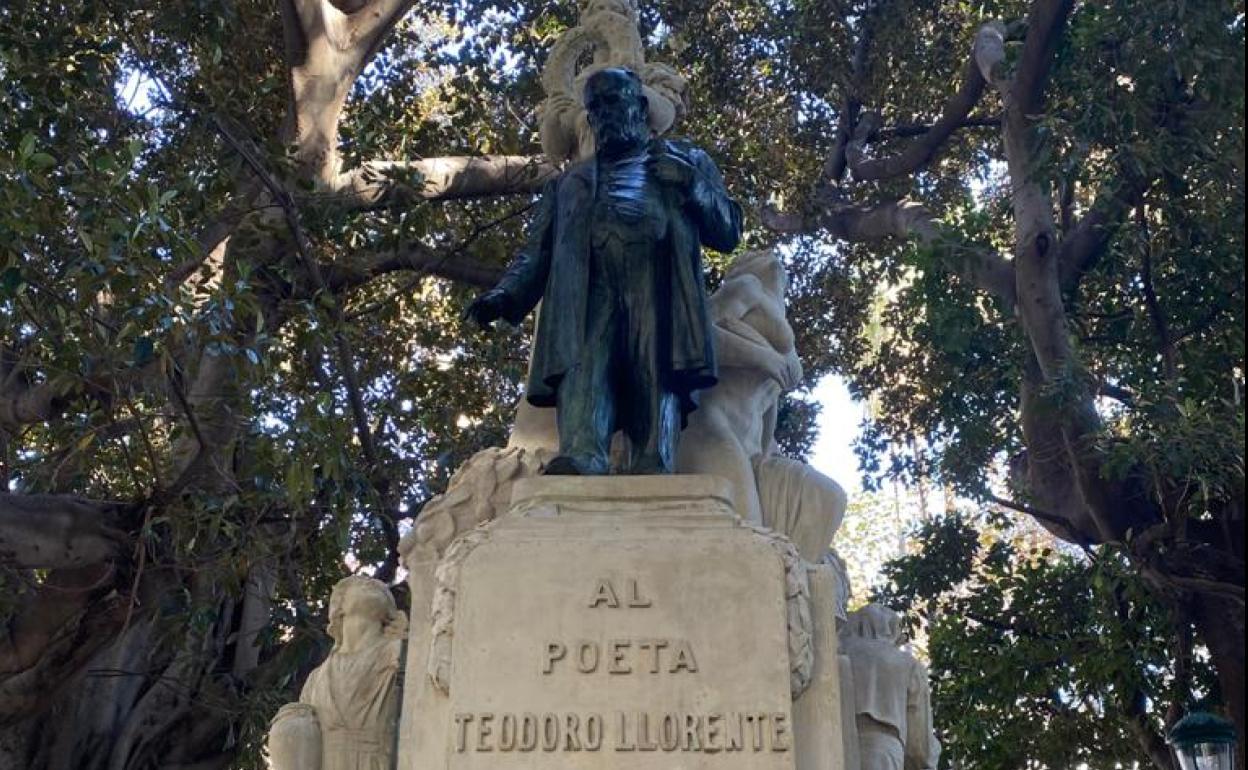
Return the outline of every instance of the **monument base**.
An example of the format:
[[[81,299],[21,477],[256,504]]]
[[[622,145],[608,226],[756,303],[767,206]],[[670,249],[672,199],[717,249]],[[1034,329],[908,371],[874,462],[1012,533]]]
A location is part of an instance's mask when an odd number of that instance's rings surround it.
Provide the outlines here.
[[[458,538],[438,563],[409,564],[413,586],[413,618],[398,767],[409,770],[841,770],[843,763],[835,638],[812,612],[810,570],[785,538],[741,522],[733,511],[729,483],[714,476],[541,477],[516,481],[509,513]]]

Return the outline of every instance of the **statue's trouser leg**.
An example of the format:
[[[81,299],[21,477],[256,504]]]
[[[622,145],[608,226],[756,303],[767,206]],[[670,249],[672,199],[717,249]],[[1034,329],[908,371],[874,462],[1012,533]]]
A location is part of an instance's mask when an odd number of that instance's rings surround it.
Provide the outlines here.
[[[588,309],[586,342],[578,362],[565,376],[559,386],[557,396],[557,422],[561,455],[571,459],[582,474],[606,474],[609,470],[610,441],[615,422],[615,397],[612,374],[615,342],[617,338],[617,313],[613,312],[613,304],[604,287],[592,280]]]
[[[634,267],[638,274],[630,284],[631,291],[625,293],[622,330],[626,354],[619,378],[621,426],[630,439],[629,473],[673,473],[679,429],[679,399],[664,387],[664,375],[659,360],[658,328],[655,298],[650,292],[638,289],[653,286],[652,264],[646,259]]]

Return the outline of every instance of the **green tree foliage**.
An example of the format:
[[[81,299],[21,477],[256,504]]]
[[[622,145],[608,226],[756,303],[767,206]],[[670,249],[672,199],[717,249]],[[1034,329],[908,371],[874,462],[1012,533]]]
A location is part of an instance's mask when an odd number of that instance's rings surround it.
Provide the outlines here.
[[[495,280],[519,241],[532,194],[551,169],[538,154],[539,67],[554,40],[576,20],[575,2],[516,4],[482,0],[236,0],[112,3],[35,0],[0,5],[0,565],[5,630],[0,645],[0,755],[28,768],[130,768],[253,765],[264,723],[324,652],[324,597],[349,567],[396,578],[398,537],[465,456],[504,437],[527,357],[525,332],[480,336],[457,320],[467,297]],[[1019,0],[977,3],[918,0],[671,0],[642,7],[642,31],[654,55],[690,77],[691,110],[681,130],[711,151],[750,213],[749,242],[785,245],[792,274],[791,311],[809,384],[836,370],[876,406],[861,443],[870,477],[928,477],[968,495],[993,495],[987,469],[1008,456],[1015,471],[1008,501],[1074,541],[1112,544],[1161,596],[1191,610],[1243,726],[1243,4],[1236,2]],[[798,455],[810,446],[810,403],[787,402],[781,444]]]
[[[1104,549],[1094,557],[1068,549],[1054,550],[1012,532],[1000,516],[975,517],[953,514],[932,519],[917,530],[915,553],[885,564],[884,581],[872,599],[905,610],[915,632],[923,636],[932,672],[933,701],[944,751],[941,766],[967,768],[1034,768],[1038,770],[1083,767],[1099,770],[1138,766],[1166,770],[1177,767],[1159,736],[1166,720],[1190,707],[1197,696],[1217,686],[1207,657],[1192,656],[1189,630],[1174,624],[1172,608],[1163,605],[1122,555]]]

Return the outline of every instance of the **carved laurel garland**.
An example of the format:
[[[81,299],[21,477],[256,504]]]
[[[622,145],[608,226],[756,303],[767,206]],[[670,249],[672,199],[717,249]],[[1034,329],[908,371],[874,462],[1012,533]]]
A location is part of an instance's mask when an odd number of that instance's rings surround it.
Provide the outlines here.
[[[486,522],[461,536],[452,543],[435,572],[436,586],[431,608],[432,620],[431,640],[427,665],[427,673],[438,690],[449,695],[450,687],[455,606],[461,571],[464,563],[472,552],[491,538],[492,532],[490,525],[494,522]]]
[[[795,700],[803,694],[812,681],[815,659],[813,607],[812,602],[808,568],[790,539],[767,528],[742,522],[742,526],[766,542],[781,557],[785,570],[786,608],[790,662],[791,697]]]

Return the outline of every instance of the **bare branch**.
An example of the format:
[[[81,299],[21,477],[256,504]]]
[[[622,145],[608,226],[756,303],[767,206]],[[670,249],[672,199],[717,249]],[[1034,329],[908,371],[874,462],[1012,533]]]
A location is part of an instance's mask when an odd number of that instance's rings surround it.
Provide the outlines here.
[[[769,206],[763,206],[757,213],[760,220],[765,227],[777,233],[791,235],[810,233],[817,228],[812,218],[805,217],[802,213],[781,211]]]
[[[1118,227],[1133,207],[1138,205],[1147,186],[1147,180],[1129,177],[1124,169],[1119,178],[1110,184],[1093,205],[1090,211],[1079,220],[1063,239],[1059,256],[1059,275],[1063,290],[1070,291],[1076,288],[1084,275],[1094,268],[1106,251]]]
[[[1146,209],[1142,206],[1137,208],[1137,224],[1141,231],[1141,280],[1146,309],[1152,325],[1163,367],[1163,373],[1167,382],[1176,386],[1179,378],[1178,364],[1173,336],[1169,323],[1156,292],[1153,271],[1153,257],[1147,224]]]
[[[48,422],[72,400],[72,388],[68,389],[52,383],[43,383],[32,387],[20,389],[14,394],[0,395],[0,430],[16,433],[23,425]]]
[[[375,54],[384,38],[413,5],[415,0],[336,0],[335,5],[347,14],[352,38],[362,41],[367,47],[365,54],[365,61],[370,60]]]
[[[865,145],[876,131],[856,131],[846,150],[846,157],[855,179],[864,180],[886,179],[911,173],[925,166],[933,160],[947,141],[964,122],[981,97],[986,83],[972,54],[963,69],[961,86],[945,107],[940,117],[931,128],[911,142],[899,153],[883,158],[869,159],[865,158]]]
[[[855,44],[850,73],[850,78],[841,106],[834,149],[824,165],[821,182],[839,184],[843,178],[847,167],[846,153],[856,125],[861,107],[863,86],[866,80],[870,49],[874,36],[874,22],[879,16],[882,2],[871,7],[860,21],[858,38]]]
[[[503,272],[501,267],[431,249],[421,244],[408,244],[391,251],[355,255],[349,263],[336,263],[325,268],[326,285],[332,290],[339,291],[361,285],[379,276],[394,272],[412,270],[421,274],[435,276],[482,288],[494,287]]]
[[[1126,388],[1108,383],[1101,383],[1098,387],[1098,395],[1113,399],[1125,405],[1129,406],[1135,404],[1136,400],[1136,396],[1133,392]]]
[[[470,246],[482,235],[507,221],[519,216],[532,208],[531,204],[515,209],[475,228],[455,247],[439,252],[419,244],[410,244],[394,251],[362,256],[356,254],[350,264],[336,264],[328,267],[326,273],[327,286],[335,290],[341,290],[365,283],[375,277],[391,272],[409,270],[417,274],[393,293],[352,314],[348,321],[378,310],[397,296],[412,292],[425,276],[432,275],[484,288],[492,288],[501,277],[503,270],[499,266],[463,258]]]
[[[13,567],[47,569],[71,568],[110,562],[122,554],[129,537],[119,528],[121,515],[129,508],[125,503],[95,501],[67,495],[28,495],[0,493],[0,564]]]
[[[445,200],[513,194],[527,194],[539,192],[546,181],[559,172],[557,167],[536,156],[457,156],[404,161],[373,161],[340,175],[333,191],[326,199],[349,208],[371,208],[412,199]]]
[[[999,22],[991,22],[982,26],[977,32],[973,46],[973,60],[984,82],[992,84],[995,89],[1003,93],[1009,92],[1010,80],[1000,70],[1006,59],[1005,46],[1007,31],[1005,25]]]
[[[1025,514],[1042,522],[1064,528],[1069,524],[1065,518],[1039,509],[1029,505],[995,495],[988,495],[986,499],[993,503],[1008,509]]]
[[[899,124],[879,128],[867,141],[876,141],[917,137],[923,135],[935,128],[935,124]],[[989,128],[998,130],[1001,126],[1001,118],[996,116],[986,117],[968,117],[955,126],[955,130]]]
[[[283,128],[283,139],[297,145],[296,156],[303,175],[330,189],[339,173],[338,130],[343,108],[356,79],[376,54],[386,36],[411,5],[411,0],[333,0],[285,0],[282,6],[285,55],[290,78],[290,106]]]
[[[1036,115],[1043,109],[1045,89],[1059,39],[1075,0],[1034,0],[1028,15],[1027,33],[1018,65],[1013,75],[1010,92],[1012,102],[1021,115]]]
[[[993,250],[952,240],[945,236],[926,207],[917,202],[902,200],[867,207],[849,206],[832,207],[809,216],[765,210],[760,215],[766,226],[781,233],[803,233],[825,228],[833,237],[854,242],[873,242],[888,239],[913,239],[942,253],[946,267],[977,288],[1012,304],[1015,290],[1012,265]]]

